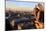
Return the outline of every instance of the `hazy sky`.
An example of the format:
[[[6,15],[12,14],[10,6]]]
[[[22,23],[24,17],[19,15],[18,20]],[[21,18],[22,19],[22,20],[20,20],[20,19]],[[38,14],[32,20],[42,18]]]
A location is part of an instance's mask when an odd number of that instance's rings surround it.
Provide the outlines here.
[[[36,3],[37,4],[39,3],[27,2],[16,2],[16,0],[7,0],[6,3],[6,8],[10,8],[18,10],[22,10],[20,9],[25,10],[30,10],[35,7]]]

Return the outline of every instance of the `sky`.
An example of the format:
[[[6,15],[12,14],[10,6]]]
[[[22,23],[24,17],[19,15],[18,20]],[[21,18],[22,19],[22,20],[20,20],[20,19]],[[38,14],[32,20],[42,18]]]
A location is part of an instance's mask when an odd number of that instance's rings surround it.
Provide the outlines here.
[[[30,10],[35,7],[35,5],[39,4],[35,2],[36,3],[32,2],[19,2],[15,0],[6,0],[6,8],[9,8],[17,10]]]

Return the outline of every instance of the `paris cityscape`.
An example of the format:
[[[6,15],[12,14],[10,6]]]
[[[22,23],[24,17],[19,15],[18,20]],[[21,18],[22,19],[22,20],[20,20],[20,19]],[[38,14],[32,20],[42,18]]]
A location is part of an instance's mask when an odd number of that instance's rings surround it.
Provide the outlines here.
[[[43,2],[42,3],[41,2],[39,3],[37,2],[37,3],[33,3],[33,2],[15,2],[13,3],[13,2],[12,3],[9,3],[10,1],[9,2],[8,1],[6,2],[5,19],[6,20],[6,30],[26,30],[26,29],[44,29],[44,3]],[[14,4],[14,3],[16,3]],[[10,4],[12,4],[10,5]],[[9,4],[8,3],[9,3]],[[11,6],[12,5],[12,6]]]

